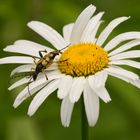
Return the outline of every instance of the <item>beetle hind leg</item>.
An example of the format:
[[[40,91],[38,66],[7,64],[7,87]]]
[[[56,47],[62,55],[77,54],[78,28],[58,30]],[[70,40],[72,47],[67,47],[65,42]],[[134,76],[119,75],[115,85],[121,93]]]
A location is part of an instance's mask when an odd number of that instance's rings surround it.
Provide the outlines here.
[[[42,71],[46,78],[47,81],[48,79],[48,78],[45,70],[43,68]]]

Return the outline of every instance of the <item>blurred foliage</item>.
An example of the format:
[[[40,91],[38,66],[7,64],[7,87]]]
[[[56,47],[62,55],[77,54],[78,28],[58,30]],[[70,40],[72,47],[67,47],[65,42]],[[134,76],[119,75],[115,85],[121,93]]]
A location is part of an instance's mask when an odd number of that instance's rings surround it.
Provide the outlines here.
[[[75,20],[79,13],[88,5],[92,3],[97,6],[97,11],[104,11],[106,12],[103,18],[105,22],[102,28],[111,20],[117,17],[122,16],[131,16],[131,19],[122,24],[111,34],[110,38],[122,32],[136,30],[140,31],[140,9],[139,7],[140,1],[138,0],[77,0],[65,1],[67,0],[26,0],[22,1],[18,0],[0,0],[0,29],[1,33],[0,38],[0,53],[1,57],[3,57],[12,54],[5,53],[1,50],[7,45],[12,44],[15,40],[22,39],[28,39],[46,45],[50,45],[50,44],[32,31],[26,26],[27,22],[33,20],[38,20],[46,23],[54,28],[61,33],[61,30],[64,25]],[[63,128],[60,121],[60,117],[59,113],[60,107],[60,101],[56,97],[55,93],[48,98],[39,109],[35,115],[31,119],[26,115],[27,109],[31,99],[27,100],[17,109],[13,109],[12,104],[16,95],[14,91],[10,93],[7,89],[9,85],[9,77],[10,71],[16,66],[12,65],[0,65],[0,140],[48,140],[65,139],[69,140],[73,139],[77,140],[81,138],[80,133],[80,105],[78,102],[75,106],[72,117],[72,120],[69,128]],[[94,128],[90,128],[90,139],[100,140],[104,138],[110,140],[140,140],[140,90],[136,88],[131,85],[113,77],[109,77],[107,83],[107,87],[110,94],[112,98],[112,103],[106,104],[101,101],[100,112],[100,116],[97,124]],[[139,70],[133,69],[132,70],[139,74]]]

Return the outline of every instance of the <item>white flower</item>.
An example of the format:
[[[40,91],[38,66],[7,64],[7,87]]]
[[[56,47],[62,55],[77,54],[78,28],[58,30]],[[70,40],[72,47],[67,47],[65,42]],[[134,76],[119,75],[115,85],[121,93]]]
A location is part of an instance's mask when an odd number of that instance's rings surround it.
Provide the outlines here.
[[[101,18],[105,12],[101,12],[94,16],[93,15],[97,7],[90,5],[80,14],[75,23],[67,24],[63,29],[63,37],[57,32],[49,26],[43,23],[36,21],[29,22],[28,26],[37,33],[52,44],[55,48],[59,50],[65,47],[70,43],[70,47],[63,51],[62,55],[55,59],[59,63],[55,63],[46,69],[46,73],[48,77],[47,81],[43,73],[38,76],[36,81],[32,82],[29,87],[31,95],[32,95],[38,92],[33,99],[29,107],[28,111],[28,115],[32,116],[48,96],[56,90],[58,89],[57,94],[60,99],[62,99],[61,110],[61,119],[62,123],[65,127],[69,126],[70,121],[74,103],[78,101],[82,94],[84,98],[85,109],[88,121],[90,126],[94,126],[96,124],[99,114],[99,97],[106,103],[112,100],[111,99],[105,86],[108,75],[114,76],[127,82],[139,88],[140,88],[140,81],[138,75],[125,69],[120,67],[122,65],[126,65],[140,69],[140,63],[129,59],[140,57],[140,50],[128,50],[131,48],[140,44],[140,32],[128,32],[120,34],[115,37],[105,44],[106,40],[112,31],[121,23],[130,18],[128,17],[120,17],[115,19],[108,24],[98,37],[96,35],[99,27],[102,22]],[[36,67],[33,61],[32,57],[36,57],[37,61],[39,58],[39,51],[45,49],[49,52],[54,50],[42,45],[30,41],[24,40],[20,40],[11,45],[6,47],[3,51],[14,52],[24,54],[29,56],[13,56],[0,59],[0,64],[14,63],[25,64],[18,67],[12,71],[11,75],[22,72],[29,72],[32,68]],[[28,86],[19,93],[14,103],[14,108],[18,107],[22,102],[30,96],[28,92]],[[29,78],[25,77],[24,78],[16,82],[8,88],[10,90],[19,87],[19,86],[29,82]],[[123,41],[128,41],[126,44],[126,42],[122,45],[120,45]],[[60,61],[65,60],[67,61]]]

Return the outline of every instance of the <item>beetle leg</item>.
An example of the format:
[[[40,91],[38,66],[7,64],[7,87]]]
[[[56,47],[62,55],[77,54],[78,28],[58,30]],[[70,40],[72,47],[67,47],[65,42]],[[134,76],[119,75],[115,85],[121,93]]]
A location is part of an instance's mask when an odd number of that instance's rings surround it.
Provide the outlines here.
[[[37,65],[36,58],[35,57],[31,57],[35,60],[33,61],[35,65]]]
[[[67,61],[69,58],[67,58],[67,59],[59,61],[60,63],[63,62]]]
[[[46,78],[47,81],[48,79],[47,75],[44,69],[42,69],[42,71],[44,74]]]
[[[31,68],[31,71],[35,71],[35,68]]]
[[[69,58],[67,58],[67,59],[59,61],[52,61],[55,63],[61,62],[59,63],[67,61]]]
[[[47,54],[47,50],[41,50],[43,51],[39,51],[39,55],[42,59],[43,57],[43,56],[42,52],[46,52]]]

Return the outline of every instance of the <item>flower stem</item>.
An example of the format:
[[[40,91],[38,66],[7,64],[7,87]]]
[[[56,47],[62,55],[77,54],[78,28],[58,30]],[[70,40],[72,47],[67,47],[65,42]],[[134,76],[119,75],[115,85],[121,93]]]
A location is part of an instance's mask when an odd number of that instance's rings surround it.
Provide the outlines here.
[[[82,140],[88,140],[89,139],[88,132],[88,124],[86,114],[84,104],[84,100],[82,96],[81,103],[81,134]]]

